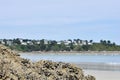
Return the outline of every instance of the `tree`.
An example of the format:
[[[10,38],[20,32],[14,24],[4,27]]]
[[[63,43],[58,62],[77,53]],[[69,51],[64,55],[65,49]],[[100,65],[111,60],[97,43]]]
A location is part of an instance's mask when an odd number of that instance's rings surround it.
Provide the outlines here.
[[[51,50],[55,51],[59,51],[60,49],[58,45],[55,45],[51,47]]]
[[[104,45],[108,44],[107,43],[107,41],[105,40],[100,40],[100,43]]]
[[[74,48],[74,51],[83,51],[83,49],[80,45],[76,45]]]
[[[48,44],[47,46],[46,44],[45,51],[50,51],[51,50],[51,46]]]
[[[86,40],[85,39],[86,45],[88,45],[88,41]]]
[[[13,43],[16,44],[20,45],[21,43],[19,39],[17,38],[18,39],[13,39]]]
[[[66,47],[64,43],[61,43],[60,48],[61,51],[64,51]]]
[[[109,40],[108,39],[107,44],[111,44],[111,41]]]
[[[72,40],[70,39],[67,40],[70,41],[72,44]]]
[[[23,43],[24,42],[30,41],[27,39],[23,39]]]
[[[7,39],[3,39],[3,41],[5,44],[6,46],[7,44]]]
[[[115,42],[114,41],[112,45],[115,46],[116,46]]]
[[[67,46],[70,46],[70,49],[73,50],[74,46],[73,47],[73,43],[71,43]]]
[[[54,46],[58,43],[55,41],[51,41],[51,44],[49,45]]]
[[[93,43],[93,40],[88,41],[91,43]]]
[[[44,39],[40,40],[40,49],[41,51],[45,50],[46,47],[44,43]]]
[[[79,44],[80,39],[76,39],[77,44]]]
[[[89,49],[89,45],[83,45],[82,48],[84,51],[88,51]]]

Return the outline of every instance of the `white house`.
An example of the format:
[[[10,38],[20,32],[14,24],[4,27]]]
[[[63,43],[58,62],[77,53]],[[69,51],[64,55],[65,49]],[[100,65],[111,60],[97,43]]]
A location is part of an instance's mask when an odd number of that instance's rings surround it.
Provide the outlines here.
[[[0,43],[3,44],[4,44],[6,43],[2,40],[4,39],[0,39]]]
[[[13,43],[13,41],[11,40],[7,40],[6,43],[7,45],[11,46]]]
[[[44,44],[48,44],[49,42],[49,41],[44,39]]]

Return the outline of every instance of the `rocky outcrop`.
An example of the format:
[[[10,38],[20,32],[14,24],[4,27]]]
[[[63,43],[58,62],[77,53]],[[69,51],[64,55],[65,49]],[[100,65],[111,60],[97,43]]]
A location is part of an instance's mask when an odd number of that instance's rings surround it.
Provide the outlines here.
[[[34,63],[26,59],[21,58],[20,55],[14,52],[13,52],[9,49],[2,45],[0,45],[0,80],[94,80],[96,79],[92,76],[84,76],[82,69],[81,69],[78,67],[74,65],[68,63],[56,62],[42,60],[38,62],[36,62]]]

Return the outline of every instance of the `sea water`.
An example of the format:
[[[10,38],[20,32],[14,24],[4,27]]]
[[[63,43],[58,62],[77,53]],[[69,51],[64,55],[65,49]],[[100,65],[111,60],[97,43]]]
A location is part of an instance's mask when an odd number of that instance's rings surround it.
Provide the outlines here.
[[[21,57],[24,58],[29,59],[33,61],[45,60],[49,60],[59,62],[67,62],[74,63],[87,62],[100,63],[104,63],[117,65],[120,64],[120,55],[103,55],[89,54],[85,54],[73,53],[71,54],[67,53],[69,54],[63,53],[59,53],[55,54],[57,53],[53,53],[47,54],[49,53],[45,54],[33,53],[20,53]]]

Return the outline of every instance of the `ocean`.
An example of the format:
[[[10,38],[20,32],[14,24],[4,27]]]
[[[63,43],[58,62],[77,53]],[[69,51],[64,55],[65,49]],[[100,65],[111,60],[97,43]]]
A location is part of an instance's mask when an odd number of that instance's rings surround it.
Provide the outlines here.
[[[117,64],[115,65],[120,64],[120,55],[104,55],[90,54],[84,54],[74,53],[70,54],[72,53],[65,54],[67,53],[61,53],[63,54],[59,53],[55,54],[57,53],[52,53],[48,54],[47,52],[47,54],[33,53],[20,53],[21,57],[23,58],[30,59],[32,61],[46,60],[50,60],[58,62],[62,62],[73,63],[88,62],[97,63],[102,63],[113,64]]]

